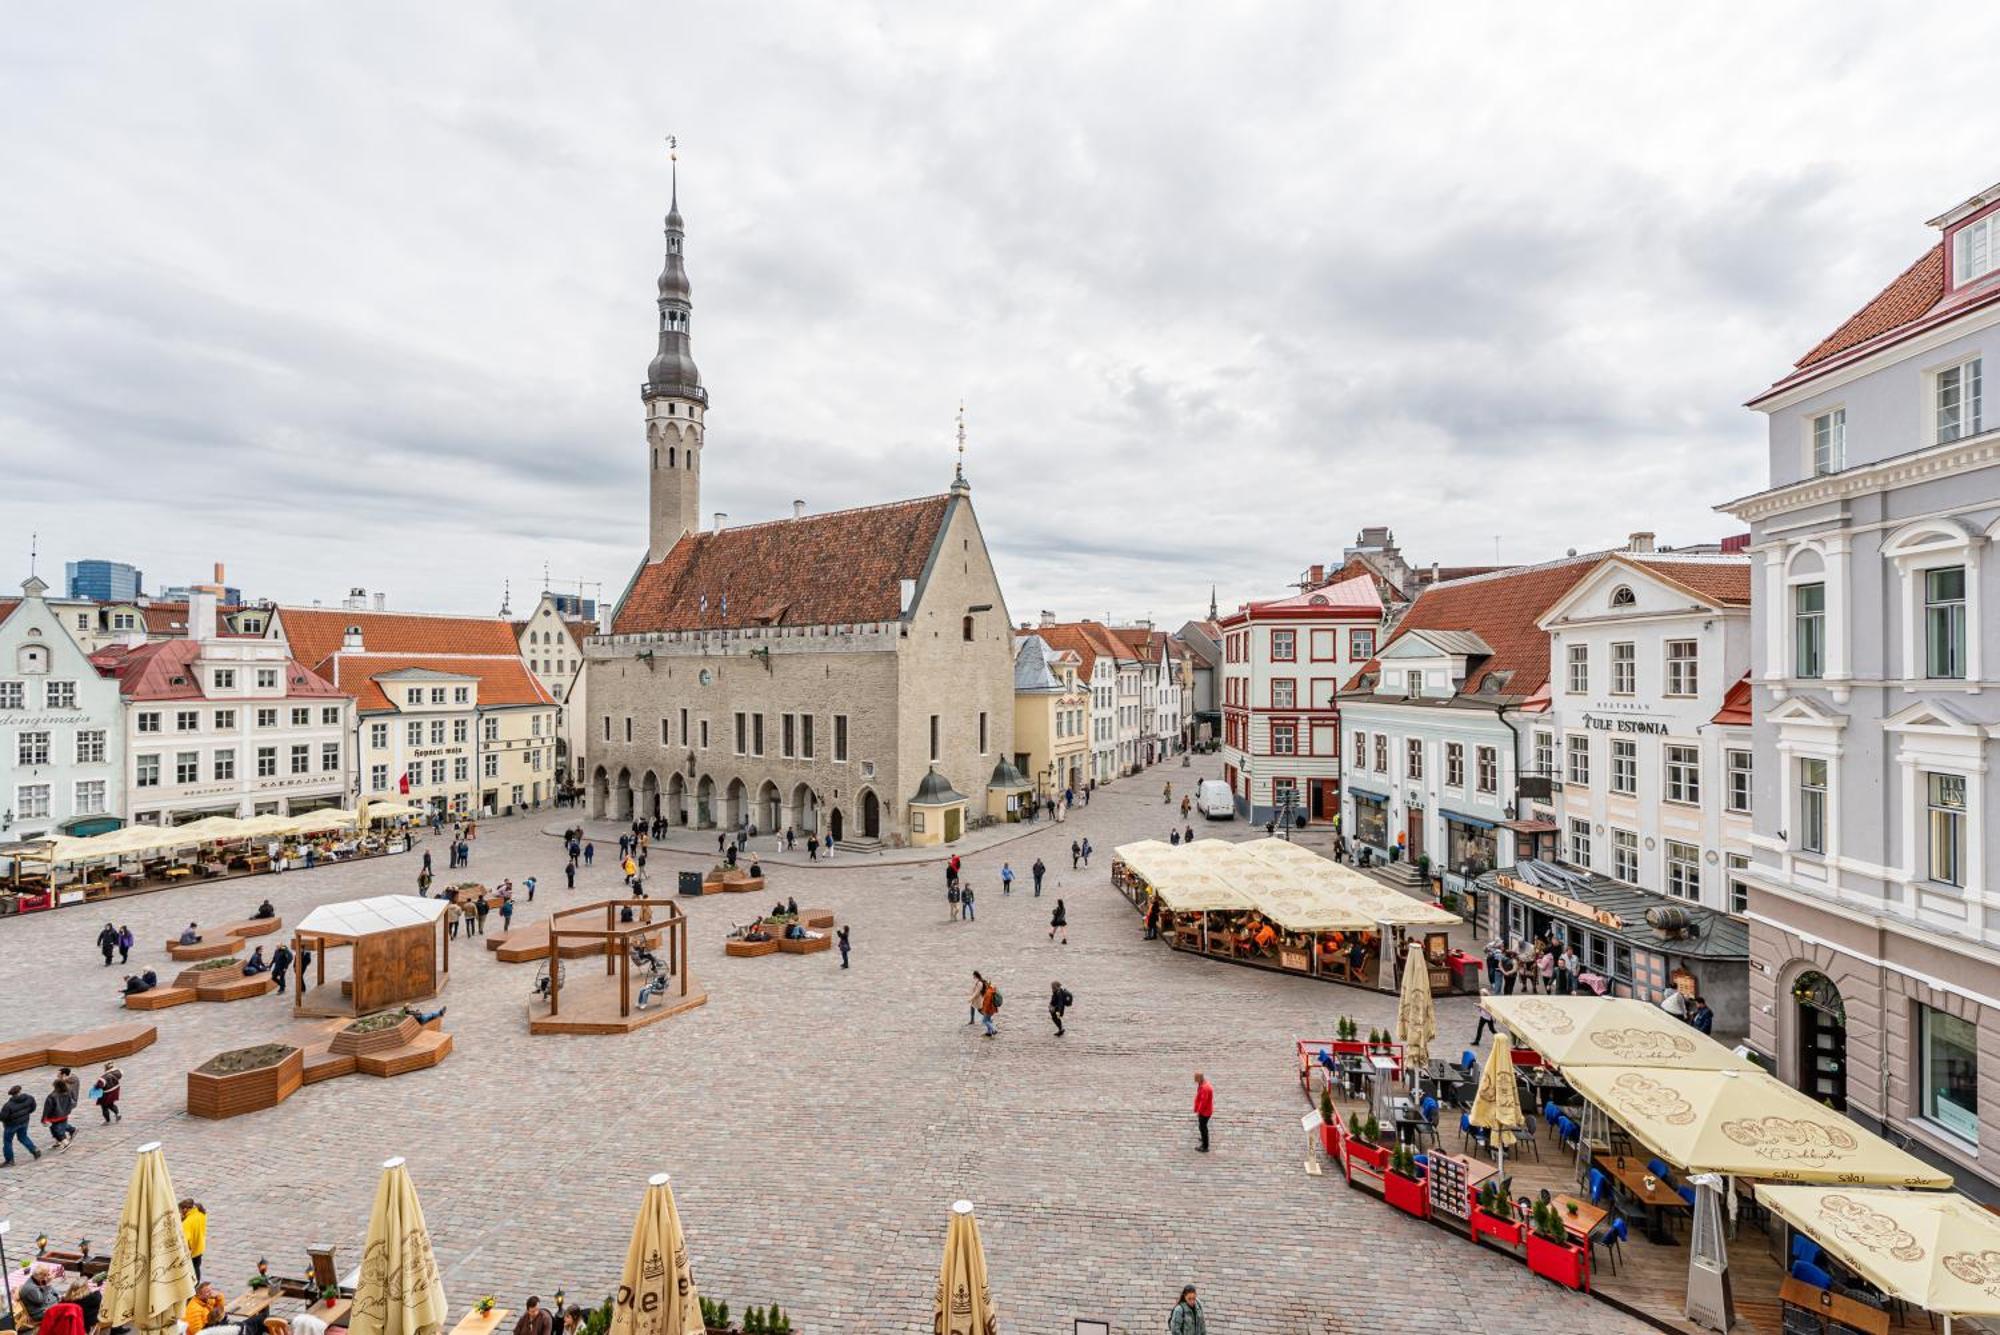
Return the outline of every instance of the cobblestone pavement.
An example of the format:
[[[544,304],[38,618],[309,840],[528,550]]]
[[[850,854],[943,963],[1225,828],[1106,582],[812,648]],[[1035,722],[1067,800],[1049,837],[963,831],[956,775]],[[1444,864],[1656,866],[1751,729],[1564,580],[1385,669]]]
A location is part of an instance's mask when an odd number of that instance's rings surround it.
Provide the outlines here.
[[[455,950],[446,1020],[457,1050],[440,1068],[385,1081],[358,1075],[305,1089],[274,1111],[214,1124],[185,1116],[183,1072],[219,1051],[272,1038],[288,1026],[289,1005],[275,998],[158,1011],[159,1043],[126,1062],[126,1120],[107,1129],[85,1103],[74,1149],[0,1173],[0,1214],[14,1219],[13,1238],[110,1239],[135,1146],[162,1139],[177,1188],[210,1208],[208,1271],[233,1297],[263,1255],[281,1271],[302,1270],[306,1243],[338,1244],[342,1271],[355,1266],[381,1159],[405,1154],[423,1200],[456,1314],[485,1292],[514,1309],[528,1292],[599,1296],[613,1284],[647,1174],[672,1172],[701,1291],[743,1309],[777,1300],[803,1331],[925,1330],[950,1201],[976,1202],[1005,1330],[1067,1333],[1078,1316],[1108,1320],[1118,1332],[1159,1332],[1181,1283],[1201,1284],[1214,1332],[1623,1331],[1642,1327],[1323,1176],[1309,1176],[1290,1044],[1350,1013],[1364,1026],[1393,1024],[1394,998],[1179,956],[1141,939],[1137,919],[1107,881],[1112,846],[1165,831],[1158,772],[1101,789],[1088,812],[967,862],[979,891],[977,923],[950,923],[937,866],[772,868],[771,894],[835,909],[854,932],[854,968],[843,973],[834,954],[725,959],[720,937],[765,902],[745,895],[685,900],[709,1005],[627,1037],[528,1037],[524,1009],[537,966],[500,964],[485,950]],[[1,1038],[123,1018],[92,945],[101,917],[77,908],[0,922]],[[406,856],[137,896],[113,906],[139,939],[133,963],[166,970],[161,942],[187,921],[245,917],[265,893],[291,923],[314,904],[412,888],[417,862]],[[567,893],[546,816],[482,825],[470,877],[537,876],[542,889],[516,922],[620,889],[606,853]],[[963,1019],[974,967],[993,975],[1006,996],[999,1039],[984,1040]],[[1214,1154],[1196,1154],[1189,1106],[1197,1067],[1217,1086]],[[1040,1001],[1059,977],[1077,996],[1067,1038],[1055,1038]],[[1470,1002],[1441,1003],[1445,1045],[1471,1031]],[[1068,901],[1070,944],[1048,941],[1048,914],[1058,893]],[[1088,833],[1097,865],[1072,873],[1067,843]],[[1038,853],[1051,865],[1045,898],[1033,899],[1026,870]],[[1002,855],[1022,877],[1011,898],[998,890]],[[1233,822],[1199,827],[1202,836],[1250,833]],[[15,1078],[39,1090],[53,1073],[45,1067]],[[1175,790],[1205,771],[1172,769]]]

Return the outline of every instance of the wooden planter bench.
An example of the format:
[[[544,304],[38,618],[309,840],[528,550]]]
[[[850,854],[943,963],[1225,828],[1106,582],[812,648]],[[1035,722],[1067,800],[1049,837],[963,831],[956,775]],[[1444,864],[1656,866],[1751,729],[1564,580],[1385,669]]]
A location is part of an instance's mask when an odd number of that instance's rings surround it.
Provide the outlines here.
[[[42,1034],[0,1044],[0,1075],[7,1075],[45,1064],[48,1045],[62,1040],[62,1036],[55,1034]]]
[[[800,910],[800,924],[809,929],[832,929],[835,925],[835,914],[830,910],[814,908]]]
[[[195,1002],[200,999],[193,987],[160,986],[141,993],[125,995],[124,1007],[137,1011],[151,1011]]]
[[[196,992],[198,1000],[209,1002],[227,1002],[266,995],[275,990],[275,983],[269,972],[245,976],[235,969],[189,969],[182,972],[174,981],[174,988],[191,988]]]
[[[216,924],[200,929],[202,939],[194,945],[182,945],[176,936],[164,944],[168,955],[176,960],[191,961],[220,957],[235,952],[238,943],[247,938],[275,933],[283,927],[283,918],[275,915],[268,918],[256,918]]]
[[[350,1054],[320,1050],[307,1053],[303,1063],[303,1083],[308,1085],[352,1074],[356,1068],[356,1058]]]
[[[704,893],[708,893],[708,887],[714,886],[727,893],[745,893],[755,891],[762,891],[765,887],[765,877],[751,877],[747,872],[730,872],[719,877],[711,875],[704,876]]]
[[[61,1066],[80,1067],[134,1054],[156,1042],[158,1031],[155,1025],[136,1022],[127,1022],[102,1027],[51,1042],[46,1053],[46,1063]]]
[[[725,954],[732,957],[747,958],[764,956],[777,952],[780,944],[776,939],[757,942],[740,940],[729,940],[725,942]]]
[[[833,942],[831,938],[822,936],[815,938],[810,937],[802,939],[781,939],[777,943],[781,952],[800,955],[819,952],[831,949]]]
[[[180,962],[195,962],[224,957],[237,953],[239,946],[237,938],[225,936],[219,939],[211,938],[189,945],[183,945],[177,942],[169,945],[166,951],[170,958]]]
[[[453,1046],[452,1035],[440,1031],[421,1029],[409,1042],[390,1048],[356,1055],[356,1069],[361,1073],[379,1077],[390,1077],[435,1066],[451,1053]]]
[[[303,1051],[293,1046],[286,1055],[271,1065],[250,1070],[219,1075],[190,1071],[187,1077],[187,1111],[194,1116],[219,1120],[274,1107],[303,1086]]]
[[[357,1057],[391,1050],[409,1045],[422,1030],[414,1016],[405,1015],[397,1025],[358,1034],[344,1027],[334,1034],[329,1044],[329,1052]]]

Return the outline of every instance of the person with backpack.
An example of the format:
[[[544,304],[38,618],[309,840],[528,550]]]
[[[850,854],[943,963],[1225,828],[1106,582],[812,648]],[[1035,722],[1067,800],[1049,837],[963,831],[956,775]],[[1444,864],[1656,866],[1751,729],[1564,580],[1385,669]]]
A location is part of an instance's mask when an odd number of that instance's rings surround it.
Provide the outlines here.
[[[1050,920],[1049,938],[1053,941],[1060,932],[1062,945],[1067,943],[1067,927],[1066,910],[1063,900],[1058,898]]]
[[[998,1036],[993,1018],[1003,1003],[999,989],[990,982],[986,982],[977,1008],[984,1026],[984,1037]]]
[[[123,1118],[118,1103],[122,1092],[122,1071],[114,1061],[107,1061],[103,1072],[93,1087],[103,1120],[106,1124]]]
[[[969,999],[967,1026],[977,1023],[980,1006],[983,1000],[987,986],[986,980],[980,971],[974,970],[972,975],[975,980],[975,987]]]
[[[75,1099],[66,1082],[59,1076],[53,1083],[51,1091],[42,1102],[41,1121],[48,1129],[57,1149],[66,1151],[75,1132],[69,1121],[70,1113],[74,1107]]]
[[[1049,1006],[1049,1015],[1055,1026],[1055,1034],[1059,1037],[1064,1035],[1064,1014],[1073,1003],[1073,995],[1058,981],[1053,981]]]
[[[1169,1318],[1168,1329],[1169,1335],[1206,1335],[1205,1317],[1195,1285],[1186,1285],[1181,1293],[1180,1298]]]

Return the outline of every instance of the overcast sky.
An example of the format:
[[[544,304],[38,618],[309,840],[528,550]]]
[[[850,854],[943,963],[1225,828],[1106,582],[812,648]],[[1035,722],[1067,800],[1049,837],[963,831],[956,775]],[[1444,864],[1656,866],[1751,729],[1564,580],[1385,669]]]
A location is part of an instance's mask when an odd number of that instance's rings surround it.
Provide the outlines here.
[[[1713,539],[1734,527],[1711,506],[1763,485],[1763,419],[1740,406],[1934,240],[1923,220],[2000,179],[1991,73],[2000,15],[1993,5],[948,5],[368,4],[46,6],[16,13],[0,46],[0,587],[25,576],[32,530],[47,573],[83,555],[134,561],[153,587],[198,578],[218,559],[250,596],[332,601],[359,584],[406,608],[493,612],[509,579],[519,609],[543,580],[616,598],[646,543],[641,381],[653,348],[669,132],[679,135],[695,353],[712,397],[702,501],[738,522],[924,494],[949,483],[957,401],[969,405],[968,475],[1012,612],[1180,619],[1220,600],[1270,596],[1370,523],[1390,524],[1412,561],[1545,560],[1653,528],[1665,543]]]

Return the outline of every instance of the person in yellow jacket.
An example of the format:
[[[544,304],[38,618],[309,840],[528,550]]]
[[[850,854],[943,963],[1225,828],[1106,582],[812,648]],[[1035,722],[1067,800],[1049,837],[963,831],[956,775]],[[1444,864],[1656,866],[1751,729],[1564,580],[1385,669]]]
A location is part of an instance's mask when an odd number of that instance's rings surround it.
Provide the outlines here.
[[[184,1319],[187,1335],[196,1335],[205,1328],[226,1324],[226,1300],[213,1284],[202,1281],[184,1309]]]
[[[207,1216],[202,1207],[191,1198],[182,1198],[178,1204],[181,1216],[182,1231],[197,1282],[201,1279],[202,1259],[205,1249]]]

